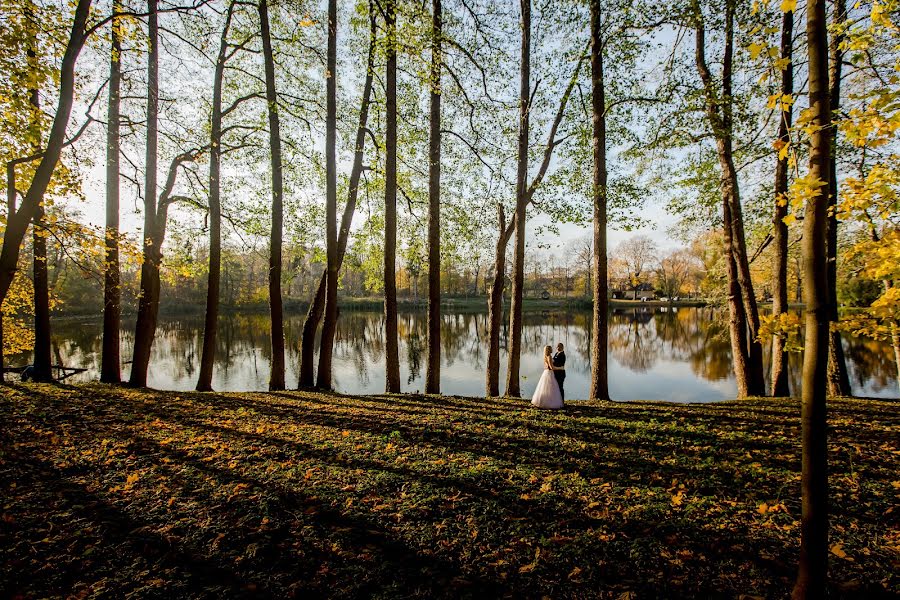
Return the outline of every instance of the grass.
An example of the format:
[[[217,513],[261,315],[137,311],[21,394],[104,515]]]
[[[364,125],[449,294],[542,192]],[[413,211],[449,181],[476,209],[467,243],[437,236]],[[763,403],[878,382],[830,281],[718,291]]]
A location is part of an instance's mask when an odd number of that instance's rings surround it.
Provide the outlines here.
[[[795,400],[765,399],[709,405],[646,403],[577,403],[559,413],[533,411],[521,400],[402,396],[353,397],[303,392],[238,394],[157,392],[95,385],[13,385],[0,390],[0,597],[336,597],[340,598],[573,597],[590,598],[783,597],[790,592],[799,547],[799,409]],[[893,597],[900,592],[898,573],[898,403],[870,400],[831,401],[830,457],[832,472],[831,594],[835,597]]]

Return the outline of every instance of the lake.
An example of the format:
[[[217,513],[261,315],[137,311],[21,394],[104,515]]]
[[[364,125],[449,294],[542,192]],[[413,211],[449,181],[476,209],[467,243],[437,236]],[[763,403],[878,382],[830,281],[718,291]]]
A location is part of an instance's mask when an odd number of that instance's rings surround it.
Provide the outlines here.
[[[724,311],[706,307],[649,307],[612,310],[610,317],[609,352],[609,388],[613,400],[665,400],[679,402],[712,402],[734,398],[736,391]],[[543,346],[563,342],[568,356],[566,390],[568,400],[587,397],[590,374],[590,311],[526,311],[524,318],[521,370],[523,395],[531,396],[540,374]],[[218,391],[267,390],[270,363],[267,314],[232,314],[221,317],[213,386]],[[334,384],[337,391],[354,394],[371,394],[384,392],[383,316],[377,311],[343,310],[340,316],[334,355]],[[455,312],[448,309],[443,315],[441,388],[444,394],[480,396],[484,394],[487,328],[487,313]],[[195,386],[202,344],[203,320],[199,317],[161,317],[152,355],[147,385],[154,388],[170,390],[192,390]],[[898,398],[897,373],[890,344],[861,339],[844,340],[854,396]],[[53,325],[55,362],[88,370],[67,381],[85,381],[99,378],[102,320],[56,319]],[[399,314],[401,377],[404,392],[423,391],[426,356],[426,312],[404,311]],[[286,315],[287,379],[289,386],[296,385],[299,362],[299,340],[304,314]],[[130,360],[133,340],[133,323],[127,322],[121,338],[123,360]],[[790,356],[792,392],[798,390],[801,358],[797,353]],[[505,383],[506,354],[501,350],[501,392]],[[27,362],[27,357],[10,357],[9,364],[18,365]],[[501,348],[506,348],[506,328],[501,333]],[[123,365],[123,376],[127,379],[129,364]]]

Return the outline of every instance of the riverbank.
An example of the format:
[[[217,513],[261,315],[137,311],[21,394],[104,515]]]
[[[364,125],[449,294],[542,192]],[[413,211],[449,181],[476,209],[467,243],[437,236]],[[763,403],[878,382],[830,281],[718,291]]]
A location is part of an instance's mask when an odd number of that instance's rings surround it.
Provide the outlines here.
[[[795,400],[765,399],[710,405],[647,403],[574,403],[561,414],[531,410],[522,400],[405,396],[358,397],[302,392],[264,394],[161,392],[94,385],[16,385],[0,388],[0,511],[0,596],[309,597],[622,597],[783,597],[791,588],[799,546],[799,407]],[[896,563],[900,537],[896,507],[900,413],[897,402],[836,400],[830,404],[832,493],[831,590],[833,597],[877,598],[900,592]]]
[[[572,296],[568,298],[524,298],[523,309],[527,311],[591,310],[593,304],[590,298]],[[636,300],[610,299],[609,304],[611,308],[674,307],[702,307],[708,304],[704,299],[680,300],[676,302],[653,300],[644,301]],[[455,312],[487,312],[487,297],[442,297],[441,305],[443,309]],[[384,299],[377,297],[339,297],[339,308],[343,310],[380,311],[384,310]],[[174,304],[164,300],[160,306],[160,315],[165,316],[182,316],[203,315],[206,307],[202,302],[194,305]],[[234,305],[223,304],[220,308],[221,314],[268,314],[269,308],[267,303]],[[77,319],[99,318],[102,314],[96,312],[94,307],[78,309],[63,306],[57,309],[54,318]],[[427,310],[427,299],[399,298],[398,303],[398,310],[405,311]],[[295,298],[287,298],[284,302],[285,314],[305,314],[308,308],[308,301]],[[128,306],[122,315],[127,318],[137,316],[133,306]],[[503,307],[505,311],[510,309],[509,299],[505,297]]]

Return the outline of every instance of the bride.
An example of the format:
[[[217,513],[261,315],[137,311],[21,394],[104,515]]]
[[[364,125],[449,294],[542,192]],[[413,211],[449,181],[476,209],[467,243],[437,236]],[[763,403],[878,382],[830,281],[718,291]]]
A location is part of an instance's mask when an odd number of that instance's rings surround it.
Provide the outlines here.
[[[549,345],[544,348],[544,371],[538,383],[532,399],[532,404],[538,408],[547,409],[560,409],[564,406],[560,390],[554,374],[554,368],[552,360],[552,349]]]

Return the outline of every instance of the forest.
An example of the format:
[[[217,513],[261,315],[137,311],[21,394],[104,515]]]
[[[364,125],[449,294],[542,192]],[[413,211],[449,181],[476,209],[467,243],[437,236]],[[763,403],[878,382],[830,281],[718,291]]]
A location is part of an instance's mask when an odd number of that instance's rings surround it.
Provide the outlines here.
[[[416,555],[398,589],[376,577],[382,595],[546,594],[572,596],[598,585],[613,597],[716,595],[696,582],[708,565],[656,581],[642,565],[639,581],[629,581],[622,548],[582,541],[588,560],[604,555],[616,569],[587,572],[575,548],[549,550],[534,540],[503,560],[495,551],[520,535],[473,523],[481,509],[497,518],[497,476],[515,482],[526,536],[570,541],[596,528],[570,515],[560,531],[541,531],[536,513],[566,514],[562,498],[578,489],[592,512],[604,493],[600,474],[564,485],[566,453],[529,456],[532,479],[521,479],[510,465],[517,442],[537,453],[547,439],[516,427],[522,398],[534,393],[539,356],[562,401],[562,381],[549,363],[551,344],[569,345],[572,400],[564,413],[521,416],[585,462],[619,430],[632,436],[621,460],[665,464],[663,419],[678,419],[681,447],[739,478],[756,464],[720,453],[706,435],[728,437],[729,417],[754,453],[792,457],[790,466],[768,464],[757,475],[770,495],[761,499],[741,480],[735,493],[784,534],[767,556],[773,564],[722,585],[725,596],[750,588],[763,597],[890,596],[900,585],[882,566],[896,561],[898,528],[883,499],[895,496],[896,435],[900,372],[900,22],[898,0],[633,0],[519,0],[353,0],[0,0],[0,143],[7,181],[0,254],[0,360],[6,440],[17,440],[0,453],[0,485],[31,477],[34,488],[54,495],[63,483],[110,495],[58,507],[71,512],[143,493],[141,477],[178,480],[145,461],[157,451],[186,465],[205,452],[186,432],[213,440],[215,475],[234,490],[264,489],[225,515],[247,541],[275,520],[280,532],[256,543],[267,556],[297,532],[288,514],[304,509],[317,532],[315,558],[325,570],[302,578],[280,562],[266,584],[232,581],[215,594],[377,596],[376,589],[342,584],[329,591],[328,568],[346,583],[371,543],[366,525],[345,523],[360,497],[341,493],[370,486],[373,507],[384,506],[405,478],[369,455],[415,446],[406,468],[430,486],[445,476],[427,466],[460,458],[444,455],[442,421],[460,422],[461,481],[486,465],[471,489],[454,482],[470,520],[433,558],[424,522],[391,530],[404,541],[383,542],[381,564]],[[711,501],[721,472],[690,475],[680,461],[666,482],[647,463],[634,471],[641,484],[624,497],[659,494],[642,519],[684,508],[686,493]],[[29,583],[38,572],[4,553],[0,595],[71,595],[81,589],[64,569],[44,583]],[[29,543],[23,526],[46,500],[37,492],[3,508],[12,547]],[[273,472],[304,499],[276,494],[260,529],[243,531]],[[692,539],[689,554],[630,554],[681,566],[721,550],[709,538]],[[198,520],[208,557],[187,564],[237,574]],[[102,451],[64,423],[107,419]],[[368,476],[326,474],[331,451],[354,457]],[[177,579],[167,550],[151,569],[164,588]],[[229,374],[250,364],[234,337],[237,326],[251,339],[253,377]],[[563,496],[533,504],[529,485],[541,478]],[[227,472],[240,457],[266,456],[270,469]],[[624,526],[600,541],[652,539],[649,530]],[[706,526],[755,528],[707,507]],[[418,488],[399,516],[446,492]],[[873,543],[841,536],[867,519]],[[142,420],[172,429],[162,441],[139,429]],[[354,560],[322,557],[341,545],[358,546]],[[124,485],[102,485],[104,464],[122,472]],[[303,464],[309,489],[297,490],[289,463]],[[171,594],[192,597],[202,587],[207,573]],[[792,407],[769,439],[747,423],[773,428],[785,407]],[[351,541],[334,538],[328,527],[359,529]],[[693,414],[710,422],[701,433],[684,424]],[[857,451],[867,482],[842,455]],[[683,405],[613,403],[658,398]],[[469,571],[490,555],[495,572]],[[104,399],[129,407],[110,418]],[[91,545],[116,544],[114,527]],[[862,507],[859,485],[880,498]],[[112,576],[106,594],[131,585]],[[434,589],[430,568],[451,582]],[[379,412],[398,410],[396,430]],[[98,580],[80,592],[103,596]],[[206,507],[221,490],[204,488]],[[841,582],[827,575],[836,559]],[[115,566],[92,566],[107,578]],[[694,403],[726,400],[718,409]],[[229,444],[236,457],[220,465]],[[209,414],[216,397],[224,415]]]

